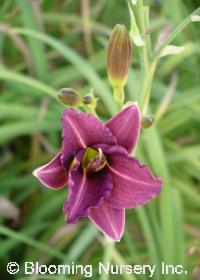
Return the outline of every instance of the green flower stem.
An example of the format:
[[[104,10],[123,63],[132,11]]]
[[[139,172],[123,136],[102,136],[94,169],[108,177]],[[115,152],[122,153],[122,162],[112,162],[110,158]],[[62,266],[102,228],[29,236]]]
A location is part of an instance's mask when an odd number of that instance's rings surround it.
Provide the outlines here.
[[[107,237],[105,235],[104,240],[104,245],[105,247],[104,252],[103,263],[106,264],[106,263],[111,261],[113,252],[115,246],[115,242]],[[109,278],[109,274],[103,273],[102,272],[100,279],[101,280],[108,280]]]
[[[95,117],[99,118],[95,108],[93,107],[88,106],[84,105],[82,106],[85,111],[90,114],[95,116]]]
[[[158,60],[160,55],[165,47],[169,45],[186,27],[191,23],[191,16],[194,15],[200,15],[200,7],[197,9],[182,21],[172,32],[166,39],[163,43],[159,48],[153,57],[152,61],[156,61]]]
[[[149,64],[148,51],[148,45],[145,34],[145,17],[144,17],[146,13],[144,14],[143,0],[138,0],[137,3],[137,11],[139,23],[139,27],[141,35],[142,35],[142,39],[144,40],[145,44],[144,46],[140,48],[141,52],[141,65],[145,72],[148,71]]]
[[[120,254],[114,246],[113,249],[112,253],[113,259],[116,264],[126,265],[127,264],[124,260],[122,256]],[[126,280],[136,280],[136,276],[135,278],[134,274],[130,275],[132,274],[123,274],[123,278]]]
[[[109,238],[105,236],[104,241],[104,246],[105,248],[103,262],[105,264],[108,262],[114,261],[115,264],[121,265],[125,265],[127,264],[124,259],[120,254],[116,248],[115,243],[115,241],[114,241]],[[123,278],[126,280],[136,280],[135,275],[123,274]],[[103,273],[100,278],[100,280],[107,280],[110,278],[108,274]]]
[[[96,112],[95,108],[91,108],[90,110],[90,114],[92,114],[96,117],[98,117],[97,113]]]
[[[150,11],[149,6],[144,6],[143,11],[144,9],[144,18],[145,28],[145,32],[144,36],[146,36],[147,52],[148,58],[151,58],[152,54],[151,37],[151,33],[150,28],[151,30],[150,17],[149,15]],[[148,33],[147,31],[148,29]]]
[[[116,102],[118,106],[118,109],[121,109],[122,105],[123,107],[124,101],[124,87],[120,87],[122,88],[113,88],[113,91],[114,99]]]
[[[146,28],[147,24],[149,27],[149,11],[148,7],[144,7],[143,4],[143,0],[138,0],[137,3],[137,11],[139,23],[140,32],[143,36],[143,41],[144,39],[145,44],[141,49],[141,67],[143,70],[144,81],[142,89],[141,97],[140,102],[140,107],[142,115],[145,115],[147,112],[149,101],[150,99],[152,82],[155,70],[156,63],[155,65],[154,61],[153,63],[150,62],[151,50],[151,46],[149,38],[146,34]]]
[[[141,97],[140,102],[141,113],[142,115],[143,116],[147,114],[148,106],[151,94],[152,82],[154,75],[156,67],[156,63],[153,63],[149,65],[148,69],[145,74],[144,81],[142,89]]]
[[[147,9],[143,5],[143,0],[138,0],[137,3],[137,12],[139,21],[139,25],[141,34],[143,34],[143,40],[145,41],[145,45],[141,49],[142,54],[141,55],[141,67],[143,70],[144,83],[143,84],[140,102],[140,106],[141,112],[143,116],[147,113],[148,107],[149,102],[151,94],[152,83],[156,68],[157,63],[158,65],[160,55],[165,47],[169,45],[182,31],[185,28],[190,24],[192,15],[199,15],[200,13],[200,7],[197,9],[180,23],[168,37],[160,47],[152,58],[151,57],[151,47],[148,36],[144,36],[145,34],[145,25],[149,24],[149,14]]]

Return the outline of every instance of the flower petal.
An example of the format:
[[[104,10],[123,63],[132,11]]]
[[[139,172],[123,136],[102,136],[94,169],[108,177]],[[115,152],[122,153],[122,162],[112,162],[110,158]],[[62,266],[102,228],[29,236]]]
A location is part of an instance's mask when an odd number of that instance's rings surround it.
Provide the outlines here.
[[[121,146],[117,145],[112,145],[112,146],[110,145],[102,144],[98,144],[91,147],[98,150],[99,149],[101,149],[104,155],[108,156],[109,159],[109,156],[118,153],[116,154],[121,154],[129,156],[128,155],[128,153],[126,149]]]
[[[116,137],[119,145],[123,146],[129,152],[131,152],[135,146],[140,132],[140,128],[141,122],[139,109],[136,103],[133,104],[125,108],[115,116],[109,120],[106,124],[106,125]]]
[[[64,211],[67,215],[66,216],[68,223],[74,223],[82,216],[88,216],[88,211],[90,207],[99,205],[103,200],[106,197],[111,194],[112,186],[112,176],[110,172],[105,168],[100,171],[94,173],[88,174],[82,170],[81,164],[78,168],[74,168],[69,174],[69,179],[68,183],[69,189],[69,196],[67,201],[64,206]]]
[[[154,197],[160,193],[162,181],[160,178],[155,178],[147,166],[141,165],[137,159],[120,154],[110,155],[109,168],[112,173],[113,177],[113,189],[111,195],[104,200],[111,206],[118,208],[130,208],[145,204],[147,202]]]
[[[107,235],[112,239],[118,241],[120,241],[124,231],[125,217],[125,210],[123,209],[118,209],[110,207],[108,204],[104,203],[97,207],[92,207],[89,211],[89,217],[92,222],[95,223],[100,230]]]
[[[117,142],[116,138],[112,135],[111,131],[99,120],[95,117],[87,113],[79,113],[72,109],[68,109],[63,112],[62,118],[63,132],[62,136],[63,138],[62,151],[62,155],[61,159],[64,165],[65,165],[67,169],[73,157],[77,152],[79,150],[100,143],[105,144],[109,144],[111,145]]]
[[[49,188],[58,189],[62,188],[63,187],[67,184],[68,175],[65,168],[62,166],[60,158],[61,157],[61,153],[59,153],[48,163],[38,168],[33,171],[33,175],[39,179],[42,184]]]

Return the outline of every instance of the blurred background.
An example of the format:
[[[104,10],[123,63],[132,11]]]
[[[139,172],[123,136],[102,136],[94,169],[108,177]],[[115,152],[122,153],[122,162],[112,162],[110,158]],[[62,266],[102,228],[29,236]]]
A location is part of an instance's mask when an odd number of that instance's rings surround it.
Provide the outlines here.
[[[97,263],[105,259],[106,244],[101,233],[86,219],[82,219],[75,225],[65,225],[62,206],[66,196],[66,189],[55,192],[45,189],[32,175],[32,170],[51,159],[59,149],[61,141],[61,130],[60,117],[64,107],[57,100],[57,92],[64,87],[73,87],[85,95],[92,87],[99,100],[97,111],[103,120],[109,119],[115,108],[106,74],[106,47],[111,30],[116,23],[121,23],[130,28],[129,13],[125,0],[80,0],[75,1],[37,0],[1,0],[0,15],[0,235],[0,279],[64,279],[60,276],[24,276],[22,272],[12,276],[6,272],[6,266],[9,261],[16,261],[21,265],[26,261],[38,261],[43,264],[77,263],[94,265],[94,279],[148,279],[145,275],[98,276],[97,271]],[[118,243],[112,257],[112,263],[141,264],[155,264],[159,267],[162,261],[171,264],[182,264],[188,271],[188,275],[161,275],[159,268],[152,279],[158,280],[171,279],[200,279],[200,57],[200,32],[199,23],[191,23],[176,39],[173,43],[186,48],[180,54],[164,57],[158,64],[153,81],[150,109],[157,122],[150,128],[142,131],[137,153],[143,163],[147,163],[155,173],[165,181],[161,195],[146,206],[127,210],[126,229],[122,241]],[[158,38],[168,33],[199,6],[199,0],[170,0],[166,1],[152,0],[143,3],[150,6],[150,26],[153,49],[157,46]],[[138,47],[134,46],[132,53],[132,63],[126,90],[126,100],[138,100],[143,82],[143,72],[140,64]],[[66,279],[85,279],[80,274],[63,278]]]

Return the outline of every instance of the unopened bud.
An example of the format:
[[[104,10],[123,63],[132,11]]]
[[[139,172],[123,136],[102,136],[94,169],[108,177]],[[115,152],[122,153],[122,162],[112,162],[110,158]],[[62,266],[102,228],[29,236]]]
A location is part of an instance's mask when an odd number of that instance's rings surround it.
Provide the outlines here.
[[[94,95],[92,90],[91,92],[85,95],[84,94],[83,100],[83,104],[87,106],[91,107],[95,109],[97,105],[97,100]]]
[[[108,78],[110,83],[113,88],[123,88],[126,83],[128,75],[129,68],[131,57],[131,45],[129,33],[124,25],[117,24],[114,28],[110,37],[108,45],[107,56],[107,66]]]
[[[71,88],[64,88],[62,89],[61,89],[58,95],[58,97],[62,103],[66,104],[64,105],[75,106],[79,106],[80,104],[80,100],[81,102],[79,94],[73,89]]]
[[[146,116],[142,118],[142,120],[141,124],[142,128],[146,128],[144,129],[151,127],[153,125],[154,121],[154,117],[152,116]]]
[[[86,105],[91,105],[93,103],[94,99],[94,97],[90,94],[86,94],[83,98],[83,103]]]

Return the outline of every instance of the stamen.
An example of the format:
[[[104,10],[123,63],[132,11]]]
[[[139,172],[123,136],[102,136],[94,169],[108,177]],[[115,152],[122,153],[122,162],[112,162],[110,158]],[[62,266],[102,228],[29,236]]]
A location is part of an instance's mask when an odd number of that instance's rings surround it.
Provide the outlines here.
[[[101,160],[103,157],[104,156],[102,151],[101,148],[98,148],[99,154],[99,159]]]
[[[82,160],[82,165],[85,169],[86,171],[90,173],[93,172],[97,172],[104,168],[107,162],[105,156],[100,148],[98,148],[98,151],[91,148],[87,148],[87,149],[84,156]]]
[[[73,160],[74,161],[72,161],[70,166],[70,170],[73,169],[78,162],[75,156]]]

